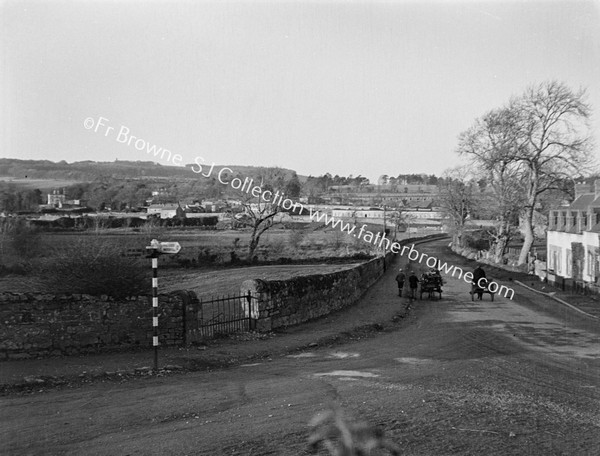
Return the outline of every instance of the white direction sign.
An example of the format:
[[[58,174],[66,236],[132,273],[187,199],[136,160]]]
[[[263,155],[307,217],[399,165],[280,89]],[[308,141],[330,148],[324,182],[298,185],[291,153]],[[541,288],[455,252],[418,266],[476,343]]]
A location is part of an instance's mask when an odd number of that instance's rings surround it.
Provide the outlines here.
[[[180,243],[176,242],[161,242],[158,251],[164,254],[174,254],[178,253],[181,249]]]
[[[177,242],[160,242],[155,239],[151,241],[151,245],[145,248],[150,249],[158,251],[159,253],[168,254],[177,254],[181,249],[181,245]]]

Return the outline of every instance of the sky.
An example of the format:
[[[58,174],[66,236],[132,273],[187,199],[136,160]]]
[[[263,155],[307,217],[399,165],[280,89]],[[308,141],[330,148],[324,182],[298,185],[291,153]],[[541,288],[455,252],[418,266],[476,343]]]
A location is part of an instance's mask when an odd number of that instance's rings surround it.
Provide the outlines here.
[[[456,153],[458,135],[489,110],[499,107],[534,83],[550,80],[564,81],[572,89],[585,88],[594,112],[590,127],[599,145],[600,133],[600,1],[385,1],[217,1],[0,1],[0,157],[76,161],[152,160],[167,165],[200,162],[233,165],[277,166],[294,169],[301,175],[361,175],[375,181],[379,176],[415,173],[438,174],[461,163]]]

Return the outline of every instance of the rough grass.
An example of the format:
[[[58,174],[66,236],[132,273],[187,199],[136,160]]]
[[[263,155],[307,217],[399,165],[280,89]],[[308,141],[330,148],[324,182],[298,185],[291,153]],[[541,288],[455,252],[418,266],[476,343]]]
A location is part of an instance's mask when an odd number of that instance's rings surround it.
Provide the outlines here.
[[[321,265],[287,265],[252,267],[231,265],[231,251],[239,258],[244,258],[250,235],[248,231],[191,232],[187,231],[169,230],[157,238],[162,241],[178,241],[182,246],[181,254],[162,256],[159,262],[160,268],[162,291],[181,289],[192,289],[204,298],[212,296],[238,292],[242,281],[251,278],[285,279],[292,276],[337,271],[351,266],[347,264]],[[86,246],[94,246],[96,257],[105,249],[108,253],[101,263],[110,267],[101,269],[104,275],[109,274],[111,262],[109,258],[129,249],[138,249],[142,251],[140,260],[147,263],[148,274],[150,270],[150,261],[144,258],[145,248],[153,236],[146,233],[110,230],[102,233],[42,233],[36,242],[38,246],[35,254],[27,258],[11,247],[12,243],[6,241],[0,261],[4,275],[0,277],[0,291],[23,292],[59,292],[55,284],[74,279],[82,282],[85,278],[86,258],[90,256]],[[257,254],[259,261],[276,261],[279,257],[293,261],[332,257],[343,258],[359,253],[370,253],[368,243],[358,249],[352,238],[342,244],[334,231],[306,231],[274,229],[263,235]],[[85,292],[81,289],[76,290],[66,287],[63,292]],[[191,265],[202,269],[182,269],[181,265]],[[115,260],[115,269],[122,266],[121,262]],[[64,275],[64,281],[56,275]]]

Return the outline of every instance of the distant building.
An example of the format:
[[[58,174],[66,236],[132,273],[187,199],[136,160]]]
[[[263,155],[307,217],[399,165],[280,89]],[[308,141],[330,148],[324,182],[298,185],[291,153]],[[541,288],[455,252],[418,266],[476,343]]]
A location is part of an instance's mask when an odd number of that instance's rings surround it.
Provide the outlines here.
[[[199,203],[195,203],[191,204],[186,204],[184,209],[186,213],[205,213],[206,211],[204,207]]]
[[[432,220],[440,221],[445,218],[445,213],[442,209],[426,208],[417,208],[419,207],[400,211],[402,215],[413,219],[426,220]]]
[[[206,212],[214,213],[221,212],[227,209],[229,207],[228,206],[227,202],[223,201],[204,201],[202,204]]]
[[[47,194],[47,201],[46,208],[61,208],[84,207],[88,201],[80,199],[72,199],[70,200],[66,199],[65,189],[59,190],[55,189],[52,193]]]
[[[390,217],[390,212],[382,209],[374,208],[369,209],[333,209],[330,214],[335,218],[355,218],[359,219],[370,218],[382,219],[387,216]]]
[[[384,185],[366,185],[358,187],[347,185],[336,185],[329,187],[328,191],[321,196],[322,200],[329,204],[349,205],[349,204],[362,206],[385,205],[395,207],[419,206],[424,207],[435,203],[438,195],[438,189],[436,185],[394,184],[388,184]]]
[[[151,204],[147,209],[147,215],[159,215],[161,219],[178,218],[185,218],[185,212],[181,205],[177,204]]]
[[[594,184],[585,187],[577,186],[575,199],[570,205],[551,210],[549,214],[547,238],[547,258],[548,280],[564,286],[586,289],[596,292],[600,292],[600,180],[596,180]]]
[[[66,199],[66,195],[64,193],[64,189],[63,192],[59,193],[59,191],[55,189],[52,193],[47,194],[47,205],[51,207],[60,208],[62,208],[65,203]]]

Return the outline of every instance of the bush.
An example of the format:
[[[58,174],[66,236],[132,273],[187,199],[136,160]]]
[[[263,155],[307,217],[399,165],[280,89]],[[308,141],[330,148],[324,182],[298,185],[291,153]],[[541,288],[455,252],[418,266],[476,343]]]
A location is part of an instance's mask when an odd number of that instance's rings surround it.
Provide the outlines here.
[[[491,246],[491,240],[489,234],[485,232],[481,231],[475,231],[471,233],[465,234],[464,239],[464,246],[477,250],[489,250]]]
[[[125,257],[123,254],[127,247],[95,236],[87,236],[79,239],[67,246],[54,249],[50,258],[39,264],[38,274],[47,290],[52,293],[72,293],[96,295],[106,295],[116,298],[121,298],[149,293],[151,287],[149,279],[151,269],[147,263],[138,258]]]
[[[304,232],[299,229],[292,229],[290,233],[289,232],[288,241],[290,246],[294,249],[298,249],[300,245],[305,238],[306,237]]]

